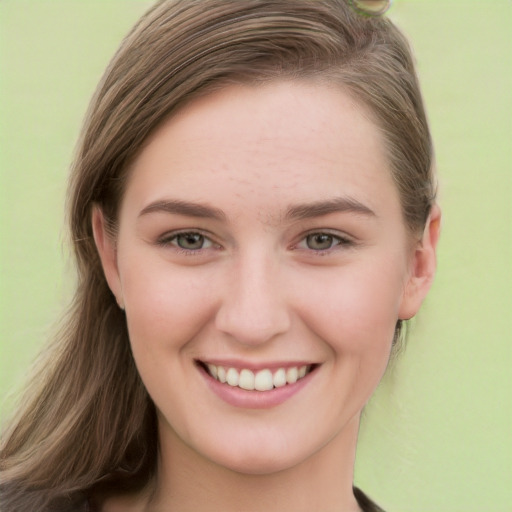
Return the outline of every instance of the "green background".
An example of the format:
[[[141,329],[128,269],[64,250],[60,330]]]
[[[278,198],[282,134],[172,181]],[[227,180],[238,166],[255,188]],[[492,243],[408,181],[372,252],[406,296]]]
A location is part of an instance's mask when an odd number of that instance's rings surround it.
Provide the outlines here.
[[[390,512],[512,511],[512,235],[511,214],[512,192],[512,2],[508,0],[396,0],[389,14],[409,36],[414,47],[436,146],[443,224],[438,273],[433,290],[411,328],[407,348],[388,374],[365,412],[356,467],[356,481]],[[83,114],[99,76],[126,31],[151,2],[144,0],[0,0],[0,348],[0,400],[4,417],[14,402],[12,391],[19,389],[30,370],[30,364],[50,334],[73,289],[73,274],[64,230],[63,215],[67,171]]]

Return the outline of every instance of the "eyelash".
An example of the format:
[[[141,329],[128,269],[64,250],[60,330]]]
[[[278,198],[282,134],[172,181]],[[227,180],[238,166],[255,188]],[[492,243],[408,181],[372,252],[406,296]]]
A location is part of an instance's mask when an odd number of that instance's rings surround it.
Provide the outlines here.
[[[157,240],[157,244],[163,247],[167,247],[171,246],[181,254],[194,256],[202,254],[205,250],[212,249],[219,249],[221,246],[212,241],[208,235],[200,231],[181,231],[179,232],[169,233],[162,236]],[[354,246],[354,241],[348,237],[335,234],[325,231],[314,231],[304,235],[297,244],[291,248],[310,252],[315,255],[324,256],[342,247],[347,248]],[[189,249],[179,246],[178,238],[186,236],[193,237],[201,237],[201,247],[194,249]],[[323,237],[328,237],[331,243],[330,247],[315,249],[306,245],[315,237]],[[301,247],[301,244],[305,244],[306,247]],[[205,243],[208,245],[204,248]]]

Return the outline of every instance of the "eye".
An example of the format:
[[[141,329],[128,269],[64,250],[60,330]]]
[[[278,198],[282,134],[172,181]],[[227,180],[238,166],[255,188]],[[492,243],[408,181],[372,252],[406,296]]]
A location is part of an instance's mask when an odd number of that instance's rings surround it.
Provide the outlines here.
[[[317,233],[306,236],[306,244],[309,249],[316,250],[326,250],[331,248],[336,241],[334,236],[328,234],[322,233]]]
[[[173,234],[166,236],[159,240],[159,245],[171,245],[187,251],[197,251],[209,248],[213,246],[213,244],[211,240],[199,232],[180,232],[182,233]]]
[[[307,249],[319,252],[324,251],[328,251],[338,246],[346,246],[351,245],[352,242],[347,238],[329,233],[323,232],[315,232],[308,235],[296,246],[301,249]]]

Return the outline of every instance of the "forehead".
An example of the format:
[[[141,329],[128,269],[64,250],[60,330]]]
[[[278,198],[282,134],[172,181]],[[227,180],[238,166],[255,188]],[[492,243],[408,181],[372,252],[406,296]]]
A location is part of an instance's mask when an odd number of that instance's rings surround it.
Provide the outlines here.
[[[389,198],[398,205],[398,197],[392,180],[382,136],[365,108],[337,86],[304,82],[284,81],[255,86],[233,85],[193,101],[157,129],[133,163],[125,198],[139,202],[138,207],[143,208],[143,203],[167,194],[203,202],[226,196],[234,206],[237,198],[245,200],[247,208],[252,200],[259,199],[259,215],[270,219],[283,213],[278,207],[297,202],[315,201],[325,196],[348,195],[372,204],[386,188]]]

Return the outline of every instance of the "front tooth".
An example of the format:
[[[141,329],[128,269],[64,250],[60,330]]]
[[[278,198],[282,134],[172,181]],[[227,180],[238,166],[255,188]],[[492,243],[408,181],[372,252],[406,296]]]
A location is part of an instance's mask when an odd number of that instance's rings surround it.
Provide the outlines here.
[[[238,386],[239,382],[239,375],[238,371],[234,368],[229,368],[226,374],[226,379],[227,383],[231,386]]]
[[[226,371],[224,367],[220,366],[218,367],[217,368],[217,377],[216,377],[221,383],[225,383],[226,381]]]
[[[305,365],[301,367],[300,367],[298,372],[298,376],[299,378],[303,378],[306,375],[307,371],[307,366]]]
[[[298,379],[298,368],[296,367],[292,367],[287,369],[286,374],[286,379],[288,384],[292,384],[296,382]]]
[[[265,391],[273,389],[273,382],[272,373],[269,369],[265,369],[257,372],[254,383],[254,388],[259,391]]]
[[[286,372],[284,368],[279,368],[273,376],[273,384],[276,388],[278,387],[282,387],[286,385]]]
[[[212,377],[217,378],[217,368],[215,365],[211,364],[207,364],[208,369]]]
[[[243,389],[248,390],[254,390],[255,388],[255,377],[254,373],[250,370],[246,369],[242,369],[240,373],[239,378],[238,386]]]

